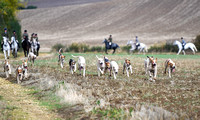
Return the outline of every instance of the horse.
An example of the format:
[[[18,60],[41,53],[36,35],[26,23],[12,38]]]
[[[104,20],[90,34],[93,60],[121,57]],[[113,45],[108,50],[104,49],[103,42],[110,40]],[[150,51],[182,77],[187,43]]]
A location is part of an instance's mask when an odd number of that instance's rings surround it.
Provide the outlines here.
[[[38,41],[37,43],[36,38],[33,38],[31,46],[31,49],[34,54],[38,56],[39,46],[38,45]]]
[[[196,46],[192,43],[186,43],[185,47],[184,45],[184,50],[182,44],[180,43],[182,42],[180,42],[176,40],[177,41],[174,41],[173,45],[177,45],[179,49],[178,53],[177,54],[178,56],[181,51],[182,51],[185,56],[185,50],[190,48],[192,51],[194,55],[196,50],[197,53],[197,49]]]
[[[18,45],[17,41],[16,41],[15,37],[11,37],[11,43],[12,53],[15,59],[17,57]]]
[[[110,47],[108,40],[106,39],[102,42],[105,43],[105,53],[108,54],[107,51],[107,49],[113,49],[113,53],[111,54],[114,54],[116,49],[121,47],[117,46],[119,45],[115,43],[112,43]]]
[[[147,47],[144,43],[140,43],[140,45],[138,47],[139,52],[137,53],[144,52],[142,53],[147,52],[148,52]],[[127,45],[131,45],[131,49],[129,50],[131,54],[135,49],[136,51],[136,43],[135,43],[131,40],[130,39],[127,43]]]
[[[10,53],[10,43],[9,45],[8,41],[6,37],[3,37],[3,50],[5,58],[5,59],[9,59]],[[8,57],[6,56],[6,52],[8,52]]]
[[[22,45],[22,49],[23,47],[25,57],[27,57],[29,53],[29,48],[30,50],[31,45],[27,38],[23,40]]]

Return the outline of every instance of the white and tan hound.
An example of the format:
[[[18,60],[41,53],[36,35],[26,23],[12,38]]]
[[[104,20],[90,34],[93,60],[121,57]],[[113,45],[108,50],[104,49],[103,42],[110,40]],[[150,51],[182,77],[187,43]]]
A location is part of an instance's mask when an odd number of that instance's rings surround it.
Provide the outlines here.
[[[28,58],[31,63],[31,60],[33,64],[34,64],[36,57],[36,56],[33,52],[29,52],[28,57]]]
[[[64,64],[65,56],[61,53],[62,49],[61,47],[59,51],[58,64],[60,63],[61,68],[63,68]]]
[[[124,73],[125,68],[126,70],[128,78],[129,76],[129,69],[132,75],[133,74],[132,69],[131,63],[129,59],[125,59],[125,61],[123,65],[123,75]]]
[[[171,79],[172,75],[171,76],[172,72],[175,72],[175,63],[170,59],[169,59],[165,61],[165,69],[164,73],[166,74],[167,67],[169,67],[168,74],[169,72],[169,76]]]
[[[28,60],[24,61],[23,59],[22,63],[23,75],[26,79],[28,76]]]
[[[22,67],[18,66],[16,70],[16,75],[17,83],[20,84],[23,78],[23,71]]]
[[[102,73],[103,76],[105,68],[105,63],[103,59],[104,58],[99,58],[96,54],[97,62],[97,67],[98,75],[99,77]]]
[[[72,58],[71,60],[70,58],[69,63],[71,73],[72,75],[75,71],[76,73],[76,60],[75,62]]]
[[[113,74],[115,80],[118,73],[119,66],[118,65],[115,61],[111,61],[111,62],[106,58],[108,57],[104,57],[105,65],[105,74],[108,69],[110,72],[110,77],[113,71]]]
[[[4,71],[6,74],[6,78],[8,78],[11,74],[11,67],[8,60],[5,60],[4,65]]]
[[[85,77],[86,66],[86,62],[84,57],[82,56],[73,56],[72,54],[72,57],[78,58],[78,67],[80,75],[81,75],[81,71],[83,68],[83,77]]]
[[[152,74],[150,73],[153,73],[153,78],[154,80],[152,81],[156,80],[157,72],[157,58],[155,59],[152,57],[147,56],[147,59],[145,61],[145,70],[146,74],[149,74],[150,78],[151,81],[152,79]]]

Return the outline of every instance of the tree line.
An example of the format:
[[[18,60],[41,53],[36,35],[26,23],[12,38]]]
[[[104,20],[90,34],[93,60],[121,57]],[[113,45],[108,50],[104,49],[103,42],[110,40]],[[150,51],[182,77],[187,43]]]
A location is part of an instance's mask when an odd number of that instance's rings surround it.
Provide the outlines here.
[[[9,38],[11,37],[14,30],[16,31],[17,37],[17,39],[20,43],[21,41],[21,24],[20,26],[19,21],[16,17],[17,12],[19,7],[23,6],[24,5],[17,0],[0,0],[0,37],[1,35],[0,40],[1,42],[2,40],[2,36],[1,34],[4,32],[4,28],[7,28],[8,30]]]

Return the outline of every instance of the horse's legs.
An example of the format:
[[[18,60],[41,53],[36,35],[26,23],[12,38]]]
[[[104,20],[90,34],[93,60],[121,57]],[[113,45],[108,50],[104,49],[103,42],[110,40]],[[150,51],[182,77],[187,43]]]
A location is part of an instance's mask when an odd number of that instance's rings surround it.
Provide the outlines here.
[[[178,56],[180,54],[181,50],[180,48],[177,54]]]
[[[112,54],[114,54],[116,49],[114,49]]]
[[[6,59],[7,59],[6,52],[6,50],[3,50],[5,58]]]
[[[15,57],[17,57],[17,48],[15,48]]]
[[[185,56],[185,51],[184,50],[182,51]]]
[[[105,50],[106,55],[107,53],[108,55],[107,51],[107,47]]]
[[[25,57],[27,57],[26,52],[24,49],[24,53]]]
[[[29,48],[27,48],[27,57],[29,53]]]
[[[10,50],[8,50],[8,60],[10,55]]]
[[[190,50],[191,49],[194,55],[195,55],[195,51],[191,46]]]

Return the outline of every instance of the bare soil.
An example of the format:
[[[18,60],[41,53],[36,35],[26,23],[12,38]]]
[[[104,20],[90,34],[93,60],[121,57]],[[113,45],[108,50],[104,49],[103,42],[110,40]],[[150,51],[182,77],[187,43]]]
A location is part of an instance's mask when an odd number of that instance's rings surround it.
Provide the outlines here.
[[[113,41],[121,45],[126,45],[127,40],[135,39],[136,34],[139,38],[140,41],[149,45],[167,41],[165,40],[180,40],[180,37],[184,37],[187,41],[191,41],[199,33],[200,21],[199,23],[200,15],[200,0],[185,1],[187,0],[168,0],[164,1],[160,0],[113,0],[48,0],[38,0],[29,3],[39,7],[38,9],[30,10],[23,10],[18,13],[18,17],[21,22],[22,30],[27,29],[29,34],[33,33],[38,33],[41,44],[42,51],[49,51],[52,45],[57,43],[61,43],[65,45],[69,45],[73,42],[79,42],[88,44],[93,45],[102,45],[103,39],[108,37],[111,33],[113,36]]]

